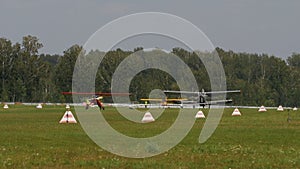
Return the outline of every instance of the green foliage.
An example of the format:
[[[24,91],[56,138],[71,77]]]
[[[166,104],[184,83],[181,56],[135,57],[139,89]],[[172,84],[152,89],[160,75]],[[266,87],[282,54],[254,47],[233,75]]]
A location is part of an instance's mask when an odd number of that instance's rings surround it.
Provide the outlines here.
[[[139,59],[132,61],[128,70],[145,65],[143,57],[147,57],[176,55],[187,64],[194,75],[200,89],[210,90],[211,86],[206,68],[216,66],[214,61],[210,60],[210,56],[218,53],[222,62],[226,76],[227,89],[242,89],[241,94],[232,94],[227,96],[233,99],[235,105],[254,105],[277,106],[280,104],[284,106],[300,106],[300,86],[300,54],[295,53],[287,59],[287,63],[282,59],[264,54],[236,53],[232,51],[228,51],[218,48],[213,53],[195,51],[191,52],[180,48],[173,48],[171,55],[159,50],[144,52],[142,47],[135,48],[134,51],[124,51],[120,49],[113,50],[105,53],[97,50],[86,53],[80,45],[74,45],[64,51],[63,55],[59,55],[39,54],[39,51],[43,46],[37,37],[28,35],[24,37],[22,43],[12,44],[10,40],[4,38],[0,38],[0,61],[1,81],[0,85],[1,101],[22,102],[72,102],[71,96],[62,96],[60,92],[72,90],[72,78],[74,73],[83,73],[86,75],[83,80],[90,84],[91,79],[90,76],[96,73],[96,91],[105,92],[111,92],[111,83],[112,77],[120,63],[129,56],[134,55],[140,55]],[[143,97],[148,97],[149,93],[154,89],[165,89],[178,90],[178,85],[171,75],[160,70],[150,69],[138,73],[130,83],[129,91],[135,95],[131,96],[132,101],[138,101]],[[91,66],[97,64],[92,60],[99,57],[103,58],[97,72],[83,72]],[[91,91],[83,91],[85,86],[75,86],[77,91],[86,92],[93,92]],[[79,65],[81,70],[73,70],[76,60]],[[178,68],[177,74],[183,78],[182,69]],[[110,102],[112,98],[105,98],[104,102]],[[83,55],[79,61],[77,59],[79,55]],[[202,61],[208,61],[205,66]],[[163,65],[165,63],[157,63]],[[174,63],[174,67],[178,66]],[[191,90],[196,90],[191,87]]]
[[[81,51],[82,49],[83,48],[77,45],[72,45],[68,50],[64,51],[64,55],[60,57],[59,56],[58,62],[55,68],[54,77],[54,84],[56,88],[56,92],[71,91],[72,89],[72,80],[74,68],[77,57]],[[60,97],[58,101],[61,102],[71,102],[71,97],[66,96],[64,97]]]

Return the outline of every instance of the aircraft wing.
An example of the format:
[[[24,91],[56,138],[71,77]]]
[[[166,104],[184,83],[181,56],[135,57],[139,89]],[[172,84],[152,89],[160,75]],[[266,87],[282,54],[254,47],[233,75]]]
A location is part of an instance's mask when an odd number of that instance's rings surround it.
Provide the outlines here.
[[[91,95],[106,96],[128,96],[132,94],[128,93],[116,93],[100,92],[62,92],[62,94],[67,95]]]
[[[238,90],[229,90],[227,91],[217,91],[205,92],[205,94],[218,94],[231,93],[237,93],[242,91]]]
[[[232,99],[228,99],[224,100],[217,100],[211,101],[207,101],[207,104],[211,105],[223,103],[228,103],[232,102]]]
[[[147,99],[143,98],[139,100],[144,101],[155,101],[160,102],[164,100],[162,99],[149,99],[151,98]]]
[[[143,98],[139,100],[144,101],[171,101],[169,102],[176,101],[184,101],[188,99],[175,99],[177,98],[171,99],[163,99],[149,98],[147,99]]]
[[[166,99],[166,101],[184,101],[189,100],[184,98],[182,99]]]
[[[198,104],[198,101],[192,100],[188,100],[184,101],[181,101],[182,104]]]
[[[233,93],[242,92],[239,90],[235,90],[221,91],[217,91],[205,92],[203,89],[202,92],[198,92],[186,91],[178,91],[168,90],[164,90],[164,93],[172,93],[187,94],[196,94],[200,93],[207,94],[220,94],[229,93]]]
[[[101,92],[62,92],[63,95],[91,95],[106,96],[128,96],[132,94],[129,93],[107,93],[103,92],[105,93]]]
[[[165,93],[173,93],[186,94],[198,94],[199,92],[185,91],[179,91],[167,90],[162,91]]]

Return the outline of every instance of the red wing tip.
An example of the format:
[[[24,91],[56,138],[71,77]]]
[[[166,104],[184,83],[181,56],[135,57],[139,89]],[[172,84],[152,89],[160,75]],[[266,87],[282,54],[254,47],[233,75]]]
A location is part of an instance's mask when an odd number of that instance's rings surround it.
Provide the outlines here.
[[[123,96],[127,96],[132,94],[130,93],[109,93],[93,92],[60,92],[64,95],[95,95],[106,96],[110,96],[114,95],[118,96],[116,95]]]

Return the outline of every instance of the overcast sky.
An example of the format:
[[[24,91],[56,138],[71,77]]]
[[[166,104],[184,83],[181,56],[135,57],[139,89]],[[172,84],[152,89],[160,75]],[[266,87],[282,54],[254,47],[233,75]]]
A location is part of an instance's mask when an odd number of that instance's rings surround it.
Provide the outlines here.
[[[0,37],[4,37],[14,42],[21,42],[22,37],[26,35],[33,35],[38,37],[44,46],[40,53],[60,54],[74,44],[78,44],[83,45],[92,34],[107,23],[122,16],[139,12],[161,12],[173,14],[183,18],[193,23],[205,33],[215,46],[239,52],[264,53],[285,58],[295,52],[300,53],[300,1],[296,0],[226,0],[215,1],[209,0],[202,1],[196,0],[192,1],[172,0],[166,0],[162,1],[156,0],[147,1],[137,0],[116,0],[112,1],[94,0],[0,0]],[[160,44],[158,44],[152,47],[160,47]]]

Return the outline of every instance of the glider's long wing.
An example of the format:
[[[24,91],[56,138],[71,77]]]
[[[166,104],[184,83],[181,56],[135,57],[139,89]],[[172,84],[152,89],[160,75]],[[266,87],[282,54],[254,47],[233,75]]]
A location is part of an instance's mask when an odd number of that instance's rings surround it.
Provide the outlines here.
[[[155,98],[151,99],[153,98],[149,98],[147,99],[143,98],[139,100],[144,101],[159,101],[157,102],[164,101],[184,101],[189,99],[174,99],[176,98],[172,99],[157,99]]]
[[[174,99],[176,98],[172,99],[166,99],[166,101],[184,101],[189,100],[185,98],[179,99]]]
[[[209,105],[213,105],[223,103],[228,103],[232,102],[232,99],[227,99],[225,100],[221,100],[207,101],[202,103],[202,104]],[[195,101],[191,101],[193,100],[189,101],[182,101],[183,104],[196,104],[200,102]]]
[[[207,104],[211,105],[223,103],[228,103],[232,102],[232,99],[229,99],[225,100],[217,100],[211,101],[207,101]]]
[[[162,91],[165,93],[173,93],[186,94],[198,94],[199,92],[185,91],[181,91],[167,90]]]

